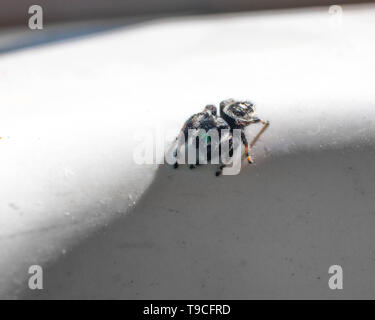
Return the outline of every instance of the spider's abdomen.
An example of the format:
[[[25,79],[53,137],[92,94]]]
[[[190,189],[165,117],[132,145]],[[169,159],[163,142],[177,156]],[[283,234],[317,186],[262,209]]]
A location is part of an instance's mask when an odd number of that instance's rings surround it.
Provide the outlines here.
[[[207,132],[212,129],[229,129],[229,125],[222,119],[216,117],[212,115],[205,113],[197,113],[191,117],[187,120],[184,130],[185,140],[186,142],[188,138],[188,134],[189,130],[199,130],[201,129]]]

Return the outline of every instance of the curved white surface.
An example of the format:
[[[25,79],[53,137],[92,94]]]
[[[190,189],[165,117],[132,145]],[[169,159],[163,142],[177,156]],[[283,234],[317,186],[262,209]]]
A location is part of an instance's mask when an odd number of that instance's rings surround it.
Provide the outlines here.
[[[375,45],[368,39],[374,38],[373,6],[362,9],[345,7],[341,25],[332,22],[326,8],[309,11],[231,15],[160,21],[82,40],[29,50],[0,57],[0,71],[4,80],[0,88],[2,99],[0,126],[0,180],[0,264],[2,297],[53,298],[312,298],[373,297],[375,292],[374,243],[375,212],[374,177],[375,94],[373,90]],[[271,120],[271,126],[254,150],[256,166],[243,165],[240,175],[215,178],[213,168],[204,167],[191,171],[185,168],[175,171],[169,167],[141,166],[133,164],[134,131],[140,127],[153,128],[152,121],[159,120],[176,132],[185,119],[208,103],[217,103],[228,97],[249,98],[257,102],[259,116]],[[40,264],[45,267],[45,288],[42,292],[28,291],[24,282],[29,264]],[[328,267],[334,264],[343,265],[345,276],[345,289],[339,292],[328,290]]]

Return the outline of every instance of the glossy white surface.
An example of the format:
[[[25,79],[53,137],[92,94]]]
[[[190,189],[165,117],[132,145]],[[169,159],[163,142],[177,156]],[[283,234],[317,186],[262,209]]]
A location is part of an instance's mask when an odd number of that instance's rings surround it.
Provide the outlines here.
[[[373,7],[360,8],[345,7],[341,23],[333,22],[325,7],[321,9],[187,18],[149,23],[95,37],[36,48],[2,56],[0,60],[1,84],[0,152],[2,164],[0,168],[0,248],[1,296],[12,297],[23,289],[28,266],[35,263],[45,266],[45,289],[41,292],[25,292],[28,298],[306,298],[374,297],[375,289],[374,252],[373,248],[375,220],[374,176],[375,94],[373,89],[375,62]],[[162,123],[177,129],[188,116],[208,103],[217,103],[228,97],[249,98],[257,102],[259,116],[271,120],[271,126],[254,150],[256,166],[244,165],[240,175],[215,178],[213,168],[202,167],[193,171],[139,166],[132,163],[135,130],[145,118],[149,129],[151,120],[164,118]],[[342,264],[345,276],[344,291],[336,292],[328,290],[328,267],[333,264]]]

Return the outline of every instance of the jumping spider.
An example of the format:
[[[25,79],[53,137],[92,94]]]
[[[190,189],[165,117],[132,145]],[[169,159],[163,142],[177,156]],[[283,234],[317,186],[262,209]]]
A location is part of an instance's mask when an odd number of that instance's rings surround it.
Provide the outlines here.
[[[173,155],[177,156],[177,150],[182,147],[181,140],[185,142],[185,147],[188,140],[188,133],[189,129],[202,129],[207,132],[211,129],[217,129],[219,136],[219,150],[221,150],[221,143],[225,140],[223,139],[229,140],[229,156],[232,157],[234,148],[233,139],[233,130],[237,129],[241,130],[241,140],[245,147],[245,155],[248,162],[253,163],[251,156],[249,155],[249,151],[253,146],[269,125],[269,121],[265,121],[259,118],[255,114],[255,105],[249,101],[239,101],[232,99],[228,99],[220,102],[220,116],[217,115],[217,108],[213,105],[207,105],[202,112],[192,115],[185,123],[180,131],[179,135],[176,139],[177,145]],[[245,134],[245,128],[250,125],[256,123],[262,123],[263,127],[249,144]],[[212,146],[208,142],[207,153],[207,160],[210,161],[211,149]],[[216,176],[220,175],[225,165],[221,164],[216,172]],[[227,129],[230,134],[224,137],[220,134],[222,129]],[[197,157],[196,165],[190,165],[191,170],[192,169],[199,165],[199,160]],[[199,142],[199,137],[196,137],[197,141],[196,147],[198,150]],[[178,168],[177,160],[173,168]],[[180,139],[184,135],[184,140]],[[221,155],[221,151],[219,151],[219,155]]]

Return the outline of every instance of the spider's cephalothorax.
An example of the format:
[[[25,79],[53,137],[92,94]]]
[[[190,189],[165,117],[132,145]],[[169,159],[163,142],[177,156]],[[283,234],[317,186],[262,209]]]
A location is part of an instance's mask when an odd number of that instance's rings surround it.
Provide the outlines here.
[[[255,115],[255,106],[252,102],[248,101],[237,101],[233,99],[229,99],[221,102],[220,105],[220,116],[229,124],[232,129],[241,129],[248,125],[248,124],[258,122],[259,120]]]
[[[178,142],[175,151],[175,155],[177,155],[177,150],[181,147],[180,140],[185,141],[185,145],[189,140],[189,129],[194,129],[198,130],[202,129],[207,132],[212,129],[218,129],[219,141],[215,144],[212,142],[207,140],[207,160],[210,160],[211,149],[218,148],[221,157],[221,147],[223,142],[226,141],[229,143],[229,156],[233,156],[233,149],[236,148],[233,137],[233,129],[241,129],[241,138],[242,142],[245,146],[245,154],[249,163],[253,163],[249,154],[249,147],[251,148],[268,126],[270,122],[259,119],[255,114],[255,107],[253,103],[249,101],[237,101],[233,99],[229,99],[221,102],[220,105],[220,116],[217,115],[217,111],[215,105],[207,105],[202,112],[192,115],[185,123],[179,135],[176,139]],[[262,123],[263,127],[249,145],[244,130],[246,126],[258,122]],[[225,165],[220,165],[220,169],[216,173],[216,175],[220,175]],[[227,129],[228,134],[224,136],[220,134],[222,129]],[[175,168],[179,167],[177,162],[174,165]],[[190,168],[194,168],[196,165],[190,165]],[[197,141],[200,137],[196,136]],[[199,144],[197,142],[196,148]],[[198,159],[197,160],[197,164],[199,164]]]
[[[265,121],[259,118],[255,114],[255,106],[253,102],[247,101],[239,101],[232,99],[228,99],[220,102],[220,115],[229,125],[231,129],[241,129],[241,138],[242,142],[245,146],[245,154],[247,159],[249,163],[253,163],[253,162],[249,153],[249,147],[251,148],[259,137],[269,125],[269,121]],[[249,145],[245,133],[245,127],[251,124],[257,123],[259,122],[264,125],[261,131]]]

